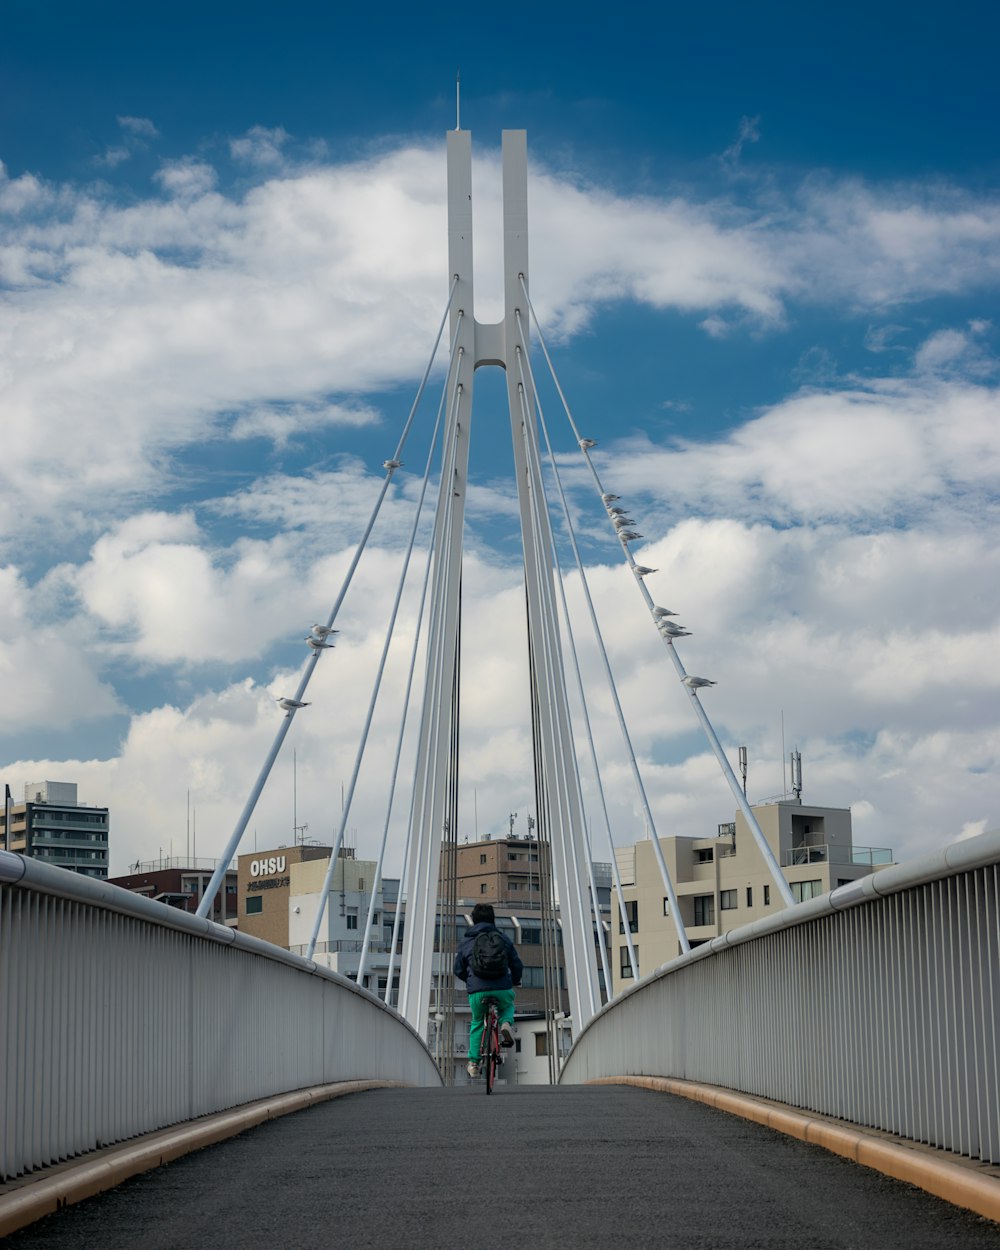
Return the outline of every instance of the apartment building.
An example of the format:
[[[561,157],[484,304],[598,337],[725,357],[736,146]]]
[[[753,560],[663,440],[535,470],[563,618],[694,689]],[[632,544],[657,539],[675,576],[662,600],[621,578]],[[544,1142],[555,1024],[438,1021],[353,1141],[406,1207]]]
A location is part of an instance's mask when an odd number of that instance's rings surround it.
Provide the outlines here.
[[[676,894],[688,940],[694,946],[767,915],[784,905],[741,811],[731,823],[719,825],[713,837],[660,837],[659,843]],[[779,799],[753,806],[752,810],[797,902],[814,897],[893,863],[892,849],[854,846],[850,809],[803,805],[799,800]],[[618,849],[616,854],[640,977],[679,955],[680,945],[651,839]],[[611,972],[615,994],[633,980],[624,925],[617,905],[613,908]]]
[[[107,879],[109,863],[109,808],[79,804],[77,783],[43,781],[25,784],[23,802],[10,804],[7,813],[6,849],[92,878]]]

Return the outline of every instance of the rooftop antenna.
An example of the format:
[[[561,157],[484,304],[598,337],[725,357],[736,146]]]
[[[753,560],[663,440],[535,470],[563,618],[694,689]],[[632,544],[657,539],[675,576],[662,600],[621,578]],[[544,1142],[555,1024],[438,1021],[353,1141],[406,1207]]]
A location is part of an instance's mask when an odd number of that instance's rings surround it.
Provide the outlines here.
[[[509,814],[509,828],[510,832],[509,836],[513,838],[514,823],[518,814],[519,813],[513,812]]]
[[[742,786],[744,797],[746,797],[747,785],[748,759],[747,747],[743,745],[739,747],[739,765],[742,777]]]
[[[456,69],[456,131],[460,130],[460,69]]]
[[[802,777],[801,754],[797,747],[791,754],[790,758],[791,766],[791,786],[796,798],[796,802],[801,804],[802,790]]]

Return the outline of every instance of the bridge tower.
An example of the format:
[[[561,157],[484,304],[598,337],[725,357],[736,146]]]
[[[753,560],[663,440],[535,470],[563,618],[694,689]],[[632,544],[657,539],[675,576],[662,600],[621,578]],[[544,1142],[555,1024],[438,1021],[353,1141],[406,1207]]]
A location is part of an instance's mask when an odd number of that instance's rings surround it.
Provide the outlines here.
[[[587,888],[589,869],[583,805],[576,765],[558,619],[552,532],[543,493],[534,389],[526,357],[530,346],[526,131],[509,129],[502,135],[504,317],[498,323],[482,323],[475,319],[474,296],[471,132],[457,129],[447,135],[449,275],[455,286],[450,315],[451,344],[457,349],[448,385],[441,487],[435,517],[426,674],[420,724],[405,887],[407,916],[398,1009],[423,1036],[431,985],[439,863],[453,775],[458,706],[455,692],[458,670],[463,537],[475,370],[489,365],[505,369],[524,558],[538,822],[551,843],[553,876],[562,907],[562,930],[571,1013],[579,1029],[600,1007]]]

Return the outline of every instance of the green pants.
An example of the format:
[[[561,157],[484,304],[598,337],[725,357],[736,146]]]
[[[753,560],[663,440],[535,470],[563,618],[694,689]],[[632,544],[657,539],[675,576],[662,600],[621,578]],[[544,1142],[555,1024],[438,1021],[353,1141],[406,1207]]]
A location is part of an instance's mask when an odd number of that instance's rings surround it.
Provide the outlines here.
[[[480,991],[469,993],[472,1020],[470,1030],[469,1050],[468,1059],[479,1062],[483,1031],[489,1000],[493,999],[497,1001],[499,1022],[513,1024],[514,1016],[515,993],[513,989]]]

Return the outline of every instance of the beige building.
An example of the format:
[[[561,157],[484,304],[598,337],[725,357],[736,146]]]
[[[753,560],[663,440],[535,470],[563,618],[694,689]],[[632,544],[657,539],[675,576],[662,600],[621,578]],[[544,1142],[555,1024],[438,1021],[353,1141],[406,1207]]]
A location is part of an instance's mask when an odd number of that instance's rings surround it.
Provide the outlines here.
[[[669,837],[658,840],[674,886],[689,943],[694,946],[765,916],[784,905],[741,812],[732,824],[720,825],[716,836],[703,838]],[[754,806],[753,811],[797,902],[814,897],[892,863],[890,849],[854,846],[850,810],[803,805],[797,801],[781,800]],[[616,852],[640,975],[646,975],[681,953],[652,842],[648,839]],[[632,975],[624,929],[617,907],[613,907],[611,970],[615,994],[631,981]]]
[[[537,839],[508,837],[459,844],[456,848],[457,897],[472,905],[480,901],[502,906],[539,908],[540,904],[539,845]]]
[[[285,948],[289,946],[289,906],[292,866],[307,861],[321,861],[324,869],[331,852],[331,847],[295,845],[239,856],[237,877],[238,927],[241,932]]]

